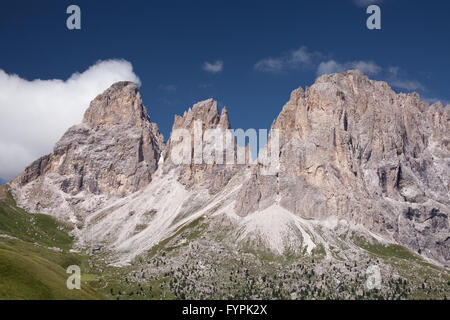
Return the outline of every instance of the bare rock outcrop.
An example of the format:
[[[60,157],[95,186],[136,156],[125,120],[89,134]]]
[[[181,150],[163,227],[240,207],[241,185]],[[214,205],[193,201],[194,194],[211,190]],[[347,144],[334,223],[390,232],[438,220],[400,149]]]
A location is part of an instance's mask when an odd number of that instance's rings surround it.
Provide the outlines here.
[[[321,220],[334,217],[362,225],[432,259],[448,266],[450,262],[450,237],[448,217],[450,213],[450,133],[449,129],[450,111],[438,103],[431,106],[421,101],[417,94],[396,94],[385,82],[371,81],[357,70],[322,76],[309,88],[295,90],[271,128],[280,130],[280,171],[276,176],[263,177],[255,170],[253,178],[246,182],[237,200],[235,208],[238,214],[245,216],[257,210],[262,210],[275,202],[303,218]]]
[[[219,114],[217,101],[209,99],[197,103],[182,116],[176,115],[175,117],[171,135],[164,153],[165,172],[176,167],[180,167],[179,182],[188,188],[196,184],[201,184],[205,186],[213,193],[224,187],[236,172],[235,160],[236,152],[236,142],[234,138],[226,129],[231,129],[228,114],[226,107],[223,108],[221,114]],[[178,129],[181,134],[180,130],[184,130],[188,137],[191,149],[187,161],[180,164],[172,162],[173,154],[179,151],[184,152],[186,148],[176,148],[181,144],[187,142],[180,138],[173,138]],[[227,163],[227,150],[233,160]],[[212,130],[211,140],[207,136],[208,130]],[[209,156],[213,160],[209,162],[206,158]],[[223,141],[217,145],[217,140]]]
[[[152,180],[152,174],[156,171],[159,159],[164,147],[164,140],[157,127],[150,119],[142,103],[141,97],[136,84],[129,82],[118,82],[94,99],[85,113],[83,122],[70,128],[57,143],[52,153],[41,158],[33,163],[11,183],[19,201],[22,199],[27,208],[33,211],[53,211],[59,207],[58,201],[78,204],[81,200],[86,200],[86,194],[101,196],[124,196],[143,188]],[[82,192],[84,197],[75,198]]]

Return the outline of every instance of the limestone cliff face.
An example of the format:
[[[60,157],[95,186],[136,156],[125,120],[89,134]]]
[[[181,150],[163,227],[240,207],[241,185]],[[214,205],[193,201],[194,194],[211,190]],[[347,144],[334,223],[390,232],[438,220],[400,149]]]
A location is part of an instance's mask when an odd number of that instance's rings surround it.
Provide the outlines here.
[[[164,140],[157,127],[150,119],[144,107],[136,84],[129,82],[118,82],[94,99],[85,113],[83,123],[70,128],[57,143],[52,153],[41,158],[34,162],[20,175],[11,183],[17,189],[25,189],[28,207],[34,211],[50,209],[58,205],[57,201],[59,193],[67,194],[67,199],[82,192],[95,195],[102,195],[123,196],[134,192],[146,186],[151,180],[164,146]]]
[[[211,193],[215,193],[219,189],[225,186],[236,171],[234,156],[232,163],[227,164],[226,151],[227,145],[226,141],[227,129],[231,128],[226,107],[223,108],[219,116],[217,102],[211,98],[197,103],[181,116],[176,115],[172,129],[172,133],[164,153],[165,172],[176,167],[180,167],[179,181],[188,188],[196,184],[204,184],[209,188]],[[181,143],[184,143],[182,139],[173,139],[174,131],[182,129],[189,133],[191,150],[190,160],[190,164],[174,165],[172,159],[172,153],[176,152],[175,147]],[[210,142],[206,136],[207,130],[216,129],[223,144],[218,149],[221,155],[215,156],[216,149],[212,138]],[[222,158],[222,163],[215,161],[209,165],[205,159],[205,155],[209,155]],[[236,154],[236,145],[234,137],[229,136],[229,142],[228,147],[232,149],[232,153]],[[195,125],[196,121],[199,125],[198,130],[199,134],[195,135]],[[200,146],[197,142],[203,141]]]
[[[271,128],[280,130],[280,172],[275,176],[262,177],[255,169],[253,176],[242,189],[235,208],[240,215],[247,215],[257,210],[261,210],[275,202],[304,218],[320,220],[335,217],[366,226],[370,230],[389,237],[419,253],[447,264],[450,259],[450,239],[448,216],[450,212],[450,148],[449,109],[437,104],[430,106],[420,100],[417,94],[397,94],[385,83],[370,80],[357,71],[350,71],[345,73],[322,76],[309,88],[295,90]]]

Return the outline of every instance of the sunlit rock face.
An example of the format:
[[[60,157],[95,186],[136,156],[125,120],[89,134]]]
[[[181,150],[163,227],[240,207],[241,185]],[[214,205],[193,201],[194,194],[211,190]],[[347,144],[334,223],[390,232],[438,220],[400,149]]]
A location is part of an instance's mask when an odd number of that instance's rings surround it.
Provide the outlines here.
[[[196,184],[203,184],[209,189],[211,193],[215,193],[226,185],[240,166],[236,166],[236,161],[237,147],[236,142],[230,131],[231,127],[226,106],[219,115],[217,101],[212,99],[208,99],[195,104],[181,116],[176,115],[175,117],[171,135],[164,153],[165,170],[166,172],[178,166],[180,170],[179,177],[179,182],[188,188]],[[190,152],[189,163],[175,164],[172,160],[174,153],[186,150],[179,145],[185,141],[173,137],[176,132],[183,133],[184,130],[190,140]],[[215,160],[211,163],[205,158],[209,156]],[[232,160],[227,163],[227,151]],[[219,148],[216,148],[217,139],[221,141]],[[212,132],[211,139],[208,139],[208,131]],[[217,154],[216,150],[221,150]]]
[[[73,204],[83,202],[81,195],[77,200],[71,199],[83,191],[84,199],[87,194],[102,196],[123,196],[134,192],[146,186],[152,179],[152,174],[156,171],[159,158],[164,146],[164,140],[156,124],[152,123],[142,103],[141,97],[136,84],[129,82],[118,82],[94,99],[85,113],[83,122],[70,128],[56,144],[52,153],[37,160],[28,167],[23,173],[13,180],[12,184],[17,189],[24,189],[27,207],[35,211],[45,211],[60,207],[61,203],[67,200]]]
[[[450,205],[449,186],[450,181],[449,108],[445,108],[440,104],[429,105],[421,101],[417,94],[397,94],[385,83],[370,80],[358,71],[349,71],[344,73],[321,76],[311,87],[294,91],[271,128],[280,130],[280,171],[277,176],[263,177],[256,172],[243,188],[236,205],[237,212],[241,215],[246,215],[262,210],[277,202],[283,207],[303,218],[322,220],[332,216],[359,224],[396,241],[417,252],[447,264],[450,259],[450,239],[448,218]]]

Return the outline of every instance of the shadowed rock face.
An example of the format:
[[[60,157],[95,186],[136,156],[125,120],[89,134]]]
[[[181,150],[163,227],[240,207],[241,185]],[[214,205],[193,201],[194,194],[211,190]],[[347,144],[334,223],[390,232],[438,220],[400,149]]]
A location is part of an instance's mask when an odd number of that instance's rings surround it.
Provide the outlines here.
[[[321,220],[333,216],[365,226],[371,230],[389,237],[417,252],[448,265],[450,258],[449,223],[450,203],[449,191],[450,181],[450,135],[449,128],[450,112],[440,104],[430,106],[420,100],[417,94],[397,94],[385,83],[370,80],[357,71],[350,71],[345,73],[322,76],[309,88],[295,90],[271,128],[280,130],[280,156],[281,170],[277,176],[263,177],[255,173],[242,189],[235,207],[239,215],[247,215],[257,210],[261,210],[276,202],[290,211],[304,218]]]
[[[52,153],[37,160],[27,168],[24,172],[13,181],[22,186],[41,178],[43,180],[45,176],[55,178],[55,182],[63,192],[74,195],[83,190],[93,194],[126,195],[135,192],[148,184],[157,167],[157,163],[164,145],[163,138],[156,125],[152,123],[143,105],[136,84],[129,82],[118,82],[94,99],[85,113],[83,123],[70,128],[57,143]],[[34,189],[40,189],[37,182]]]

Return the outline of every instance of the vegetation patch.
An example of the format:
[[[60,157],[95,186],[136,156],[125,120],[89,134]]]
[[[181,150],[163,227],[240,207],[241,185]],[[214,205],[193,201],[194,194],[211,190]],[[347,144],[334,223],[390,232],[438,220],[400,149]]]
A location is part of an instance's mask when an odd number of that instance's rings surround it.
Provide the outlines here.
[[[82,276],[81,290],[68,290],[66,283],[69,276],[66,272],[67,267],[71,265],[77,265],[84,271],[88,266],[87,257],[70,252],[73,240],[68,234],[70,228],[47,215],[39,214],[30,214],[18,207],[10,194],[6,192],[4,197],[0,204],[0,234],[4,235],[0,239],[0,299],[103,299],[104,297],[91,288]]]

